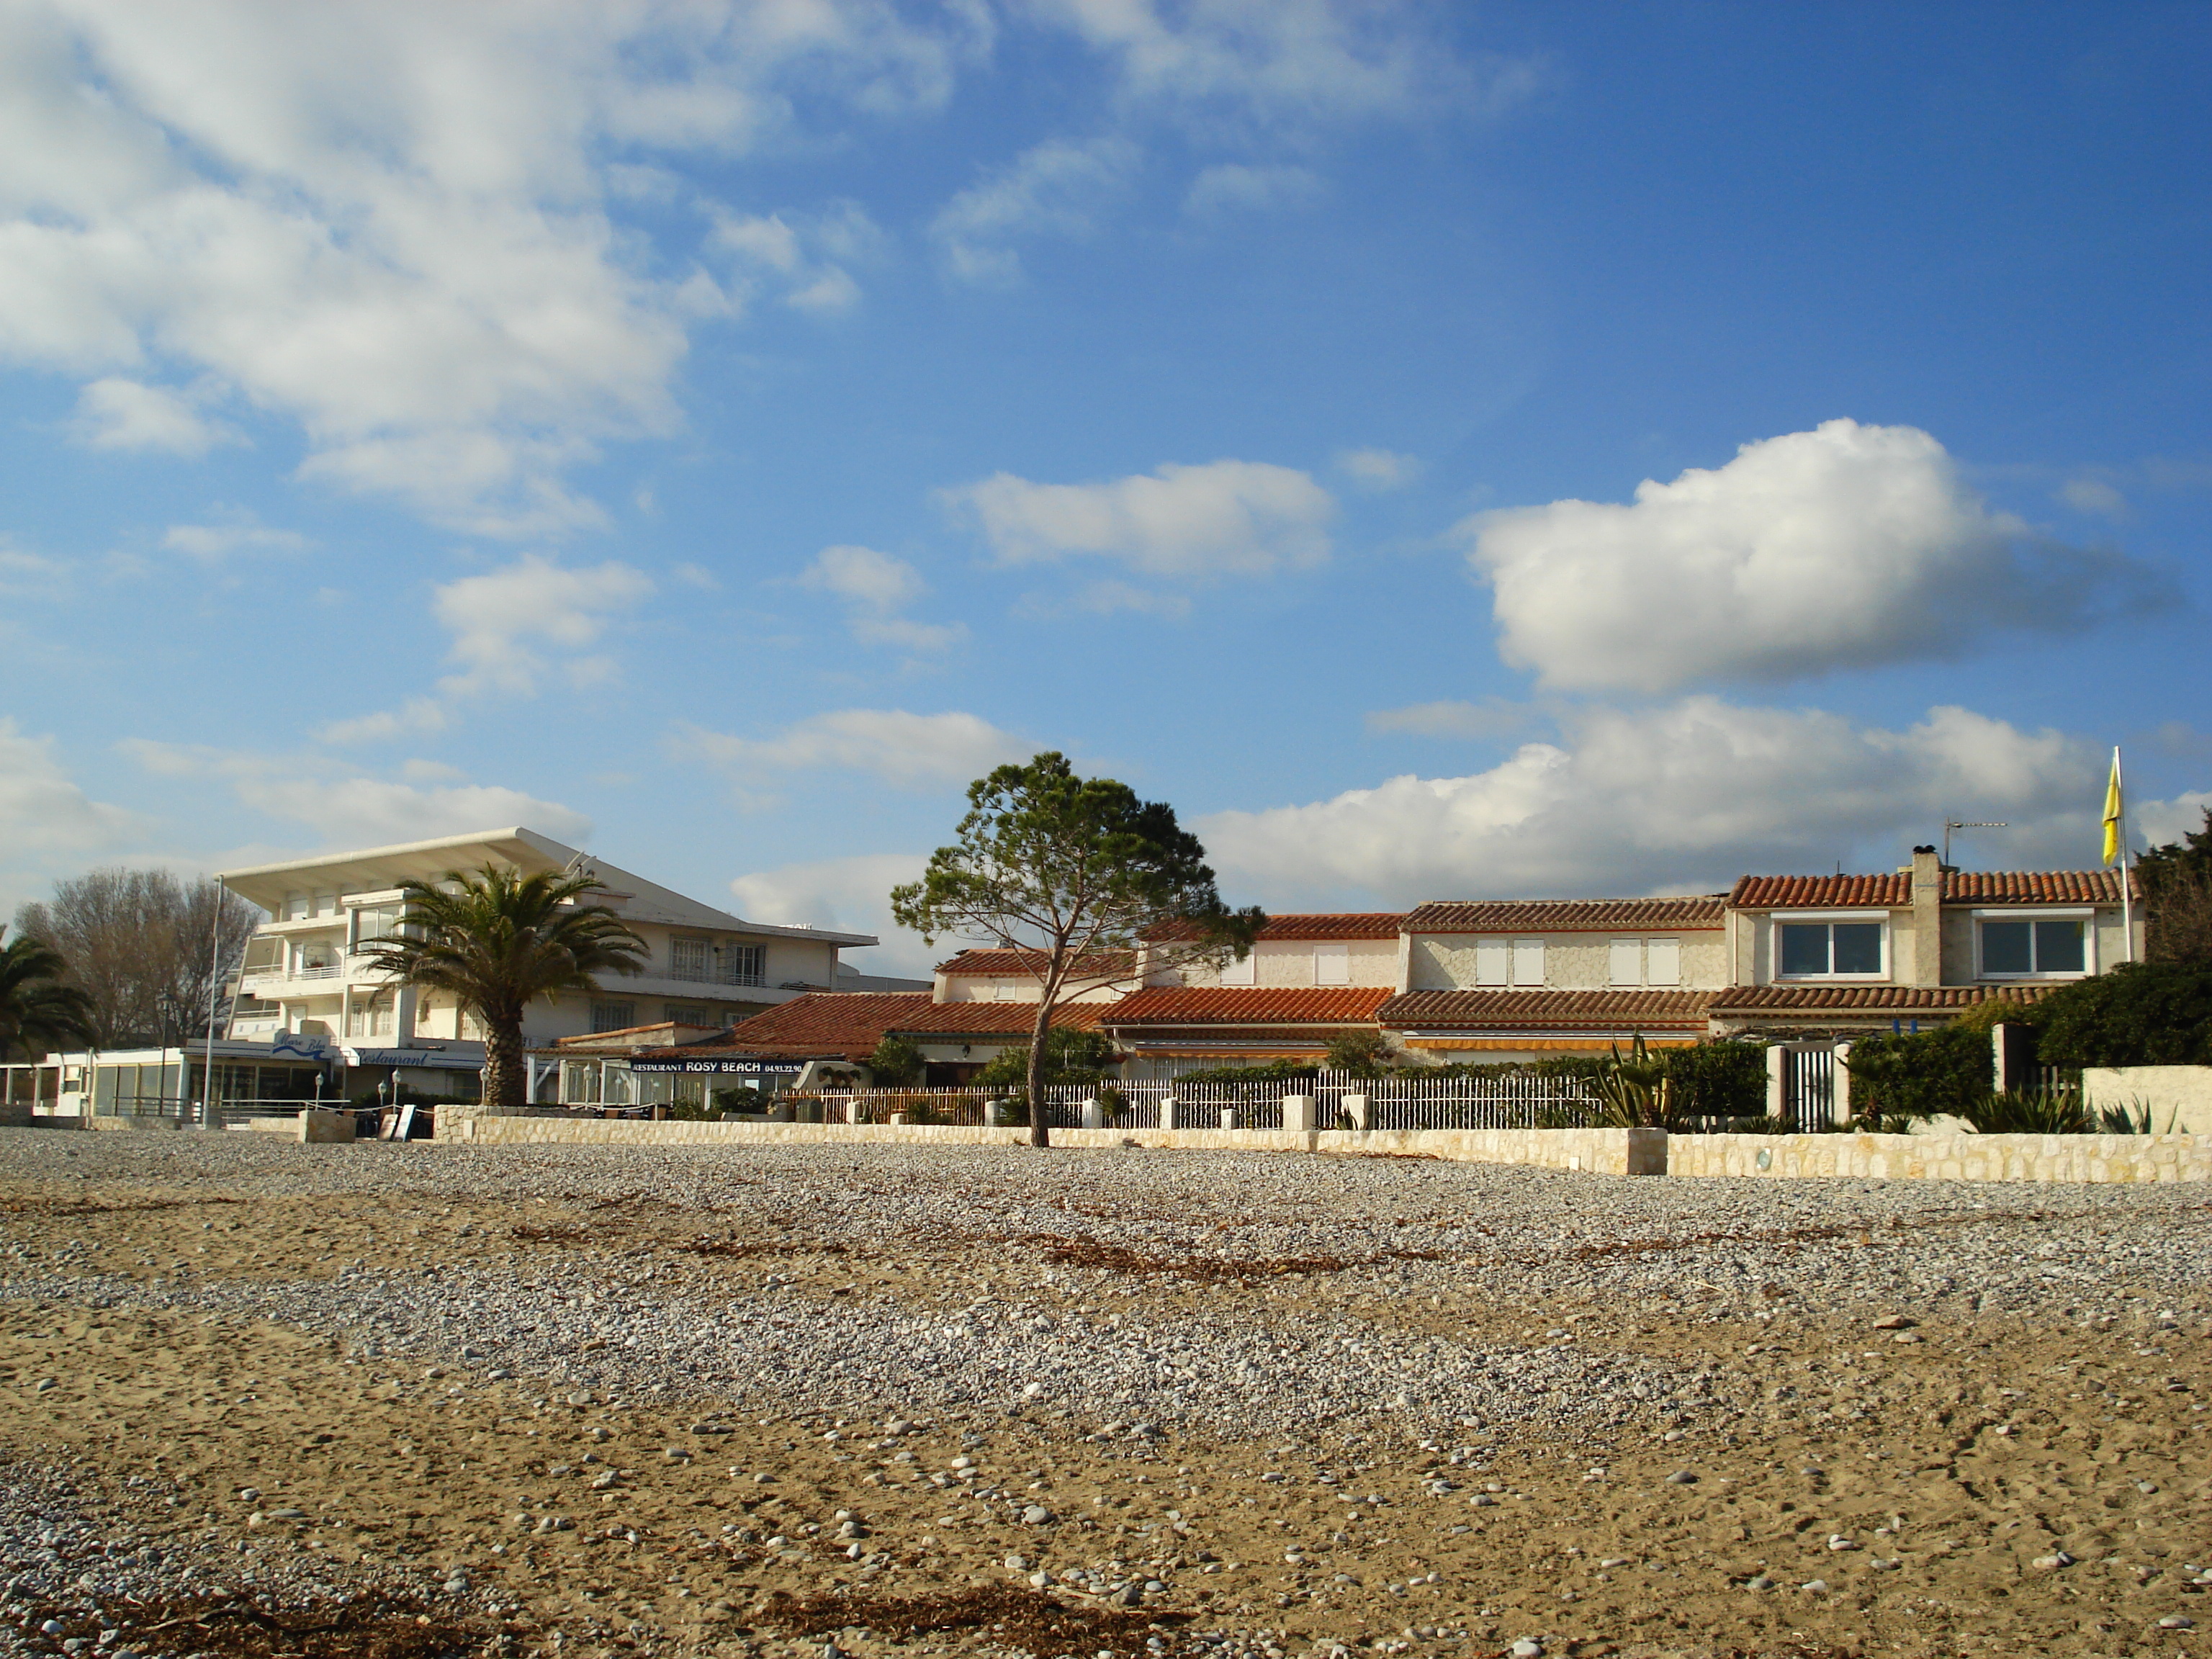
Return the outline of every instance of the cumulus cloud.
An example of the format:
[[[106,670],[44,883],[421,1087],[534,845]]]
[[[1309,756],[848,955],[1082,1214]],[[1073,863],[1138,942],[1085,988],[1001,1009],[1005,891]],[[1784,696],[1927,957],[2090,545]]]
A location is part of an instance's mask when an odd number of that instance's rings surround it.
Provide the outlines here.
[[[37,0],[0,15],[0,356],[92,377],[83,415],[89,441],[198,453],[222,436],[179,395],[149,381],[179,375],[297,422],[311,446],[310,476],[405,499],[426,513],[483,532],[534,532],[588,515],[558,482],[561,470],[606,441],[668,431],[677,420],[669,386],[697,317],[728,314],[732,302],[683,258],[650,267],[616,213],[653,155],[741,153],[793,123],[793,88],[825,110],[885,112],[941,105],[958,64],[981,49],[988,25],[957,9],[921,26],[871,0],[825,0],[805,6],[605,5],[589,0],[445,9],[429,27],[417,9],[354,0],[299,8],[218,0],[185,9]],[[840,303],[827,267],[792,294],[800,304]]]
[[[530,554],[504,569],[460,579],[436,588],[433,607],[438,620],[455,635],[450,654],[462,670],[439,683],[448,694],[469,695],[494,690],[526,695],[533,691],[548,665],[537,647],[540,641],[578,653],[598,641],[611,623],[653,593],[654,583],[641,571],[614,560],[590,568],[566,568]],[[573,655],[564,661],[568,675],[595,682],[605,678],[611,665],[602,659]]]
[[[126,809],[93,799],[70,776],[57,756],[55,738],[26,733],[15,719],[0,715],[0,845],[15,852],[95,854],[142,831],[144,821]]]
[[[1744,707],[1700,696],[1653,710],[1585,709],[1571,717],[1560,744],[1531,743],[1487,771],[1449,778],[1405,775],[1311,804],[1212,815],[1199,827],[1216,865],[1279,904],[1352,898],[1395,904],[1439,897],[1719,890],[1738,874],[1889,867],[1910,844],[1935,839],[1944,817],[2002,818],[2013,826],[1987,849],[2004,867],[2086,867],[2094,863],[2101,756],[2088,745],[2053,731],[2028,732],[1964,708],[1943,706],[1903,731],[1862,726],[1826,711]]]
[[[2065,481],[2056,493],[2058,501],[2078,512],[2103,517],[2116,521],[2124,521],[2130,515],[2130,505],[2125,495],[2109,481],[2087,474]]]
[[[1954,653],[1993,624],[2052,630],[2078,627],[2112,602],[2142,604],[2160,585],[2144,572],[2114,557],[2058,544],[1986,504],[1967,487],[1941,444],[1923,430],[1833,420],[1815,429],[1747,444],[1725,465],[1639,484],[1632,506],[1569,500],[1477,514],[1462,523],[1474,568],[1492,586],[1503,655],[1554,687],[1665,692],[1694,684],[1736,679],[1782,681],[1844,668]]]
[[[1444,738],[1494,739],[1524,730],[1536,716],[1536,711],[1529,706],[1492,696],[1480,702],[1441,701],[1370,713],[1365,718],[1366,728],[1373,732]]]
[[[80,392],[75,428],[80,441],[95,449],[167,453],[196,459],[220,443],[241,441],[234,429],[202,416],[188,396],[175,390],[111,375],[88,383]]]
[[[1264,463],[1224,459],[1200,465],[1165,463],[1151,474],[1090,484],[1041,484],[1003,471],[974,484],[943,493],[947,506],[970,514],[1002,564],[1020,564],[1085,554],[1117,558],[1147,574],[1190,578],[1264,574],[1320,564],[1330,553],[1328,527],[1337,510],[1332,495],[1304,471]]]
[[[339,745],[390,741],[404,736],[428,735],[445,730],[452,722],[446,708],[430,697],[411,698],[399,708],[330,721],[313,733],[319,742]]]
[[[1326,192],[1322,179],[1310,169],[1301,166],[1220,163],[1206,167],[1196,175],[1185,196],[1184,210],[1194,218],[1210,218],[1232,211],[1258,211],[1310,206]]]
[[[847,267],[856,261],[878,258],[887,239],[859,204],[841,200],[819,215],[786,213],[756,216],[717,210],[713,241],[737,264],[739,281],[748,288],[771,287],[785,305],[804,311],[827,314],[849,310],[862,297],[860,285]]]
[[[949,274],[962,282],[1000,287],[1018,281],[1022,273],[1019,258],[1010,243],[1041,236],[1082,238],[1096,231],[1099,214],[1125,191],[1138,167],[1140,153],[1128,140],[1112,135],[1083,142],[1055,138],[1039,144],[950,199],[930,227]]]
[[[965,640],[968,631],[963,623],[934,624],[915,621],[898,614],[927,593],[927,585],[918,569],[907,561],[864,546],[848,544],[824,548],[801,574],[801,584],[832,592],[848,603],[850,630],[860,642],[924,653],[944,650]]]
[[[702,754],[742,781],[763,771],[782,772],[829,769],[861,772],[897,787],[924,789],[964,784],[1005,762],[1027,760],[1036,747],[970,714],[955,712],[921,715],[902,710],[854,709],[828,712],[799,720],[773,738],[749,739],[691,726],[680,728],[678,747],[685,752]]]
[[[357,773],[314,757],[261,754],[134,739],[118,745],[149,772],[162,778],[221,779],[244,807],[310,828],[328,844],[356,846],[402,842],[520,823],[573,842],[589,837],[592,821],[570,809],[508,787],[453,782],[423,784],[389,781]]]
[[[876,934],[882,944],[840,957],[865,974],[926,975],[945,952],[930,948],[917,936],[898,928],[891,919],[888,896],[892,887],[917,879],[926,866],[926,856],[918,853],[860,855],[787,866],[738,877],[729,884],[738,913],[748,920],[775,925],[817,927],[830,930]]]

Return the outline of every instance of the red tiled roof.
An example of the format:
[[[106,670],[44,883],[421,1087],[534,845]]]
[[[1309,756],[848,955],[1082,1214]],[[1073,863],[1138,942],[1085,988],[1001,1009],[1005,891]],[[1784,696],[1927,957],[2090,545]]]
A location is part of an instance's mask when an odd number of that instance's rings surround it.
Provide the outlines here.
[[[1419,991],[1392,997],[1377,1012],[1380,1023],[1393,1029],[1490,1027],[1518,1031],[1542,1029],[1702,1027],[1716,993],[1707,990],[1543,990],[1528,989]]]
[[[1721,895],[1630,899],[1433,902],[1420,905],[1405,919],[1405,931],[1410,933],[1531,933],[1664,929],[1719,929],[1725,915]]]
[[[1905,908],[1911,903],[1911,876],[1900,872],[1867,875],[1742,877],[1728,896],[1729,906],[1738,908]],[[2116,871],[2008,872],[1951,872],[1946,873],[1942,902],[1954,904],[2119,903],[2121,895]]]
[[[840,1056],[862,1060],[889,1033],[926,1038],[936,1035],[1025,1042],[1032,1028],[1036,1005],[1016,1002],[936,1003],[928,993],[810,993],[736,1024],[723,1044],[686,1046],[686,1053],[728,1052],[788,1057]],[[1055,1008],[1053,1024],[1087,1029],[1097,1024],[1107,1005],[1070,1003]]]
[[[1862,1011],[1870,1013],[1909,1012],[1919,1010],[1956,1010],[1992,999],[2026,1003],[2035,1001],[2057,988],[2054,983],[1919,988],[1904,986],[1774,984],[1734,988],[1714,994],[1711,1009],[1714,1014],[1815,1010]]]
[[[1345,939],[1395,939],[1404,919],[1401,913],[1299,913],[1269,916],[1258,938],[1278,941]],[[1164,941],[1194,938],[1195,931],[1188,924],[1174,922],[1154,931],[1150,937]]]
[[[1247,1025],[1372,1024],[1376,1008],[1393,994],[1388,987],[1315,988],[1157,987],[1143,988],[1112,1005],[1086,1005],[1100,1011],[1100,1023],[1113,1030],[1136,1025],[1234,1024]]]
[[[936,972],[975,976],[1022,976],[1035,979],[1045,959],[1042,952],[1010,949],[967,949],[937,966]],[[1119,951],[1095,952],[1079,959],[1072,967],[1082,980],[1095,981],[1126,976],[1134,972],[1133,952]]]

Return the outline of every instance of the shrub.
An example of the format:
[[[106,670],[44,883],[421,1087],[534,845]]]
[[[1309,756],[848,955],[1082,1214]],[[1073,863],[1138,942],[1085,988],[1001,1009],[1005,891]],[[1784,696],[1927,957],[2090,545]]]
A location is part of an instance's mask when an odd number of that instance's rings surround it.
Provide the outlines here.
[[[873,1082],[878,1087],[905,1087],[921,1085],[925,1074],[925,1059],[918,1047],[906,1039],[892,1034],[883,1036],[865,1063]]]
[[[1860,1119],[1911,1118],[1948,1114],[1967,1118],[1994,1091],[1992,1048],[1986,1023],[1963,1020],[1920,1033],[1869,1036],[1854,1041],[1846,1064],[1850,1078],[1854,1115]]]
[[[1672,1094],[1672,1110],[1677,1117],[1724,1118],[1765,1118],[1767,1076],[1765,1045],[1736,1038],[1719,1038],[1666,1051],[1663,1056]]]
[[[1356,1078],[1370,1079],[1379,1078],[1393,1065],[1395,1057],[1389,1045],[1378,1032],[1352,1031],[1341,1034],[1329,1043],[1322,1064],[1325,1068]]]
[[[2185,963],[2125,963],[2110,972],[2061,987],[2033,1006],[2025,1017],[2037,1032],[2039,1058],[2042,1064],[2069,1067],[2212,1064],[2212,967]]]

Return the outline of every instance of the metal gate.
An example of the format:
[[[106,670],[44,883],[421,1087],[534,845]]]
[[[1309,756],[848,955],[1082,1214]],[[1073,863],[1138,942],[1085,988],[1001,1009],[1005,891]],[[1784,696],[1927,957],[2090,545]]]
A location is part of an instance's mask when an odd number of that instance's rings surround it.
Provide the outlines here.
[[[1836,1096],[1836,1054],[1832,1046],[1803,1047],[1790,1045],[1782,1051],[1782,1112],[1786,1133],[1814,1133],[1833,1126]]]

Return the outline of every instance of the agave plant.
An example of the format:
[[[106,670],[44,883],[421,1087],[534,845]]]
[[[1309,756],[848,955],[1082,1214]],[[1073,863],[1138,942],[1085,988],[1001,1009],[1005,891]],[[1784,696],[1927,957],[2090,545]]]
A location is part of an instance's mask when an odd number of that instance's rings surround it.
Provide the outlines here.
[[[1983,1133],[2074,1134],[2096,1133],[2098,1125],[2079,1094],[2069,1091],[2015,1091],[1993,1094],[1970,1104],[1961,1115],[1974,1132]]]
[[[1594,1084],[1599,1103],[1599,1121],[1606,1127],[1668,1127],[1672,1116],[1672,1091],[1664,1057],[1652,1055],[1640,1033],[1634,1036],[1630,1053],[1625,1057],[1616,1043]]]

